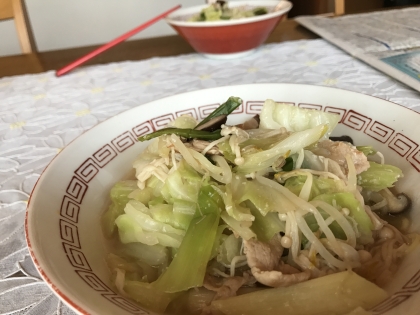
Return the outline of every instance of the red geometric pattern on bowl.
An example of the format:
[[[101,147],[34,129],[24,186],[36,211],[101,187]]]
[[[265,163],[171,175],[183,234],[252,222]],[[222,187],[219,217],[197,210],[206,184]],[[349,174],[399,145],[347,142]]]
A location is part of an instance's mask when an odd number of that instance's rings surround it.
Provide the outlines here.
[[[247,101],[246,104],[246,108],[245,110],[247,114],[251,114],[253,115],[258,114],[261,112],[264,102],[258,101]]]
[[[133,302],[121,296],[106,285],[92,270],[86,257],[83,252],[80,240],[77,223],[81,206],[88,187],[84,182],[88,173],[89,182],[99,172],[92,172],[92,167],[93,159],[88,157],[75,171],[75,176],[71,179],[63,199],[60,211],[60,215],[59,226],[63,249],[69,262],[78,276],[91,288],[99,293],[107,300],[124,310],[133,314],[150,314],[148,312]],[[135,144],[131,132],[126,131],[110,142],[116,147],[119,153]],[[117,154],[110,144],[107,144],[93,154],[92,158],[102,157],[101,161],[107,161],[97,166],[101,170],[110,160],[114,158]],[[99,153],[107,151],[106,154]],[[85,177],[84,180],[78,176]]]
[[[98,166],[94,163],[93,159],[90,158],[84,162],[75,172],[85,183],[89,183],[90,179],[91,181],[99,171],[99,170]]]
[[[320,105],[315,104],[299,103],[298,106],[299,108],[308,109],[318,110],[322,110],[322,106]]]
[[[152,132],[155,131],[151,122],[150,121],[146,121],[132,128],[132,130],[136,137],[140,137],[141,136]]]
[[[75,175],[71,180],[68,186],[66,191],[69,195],[69,197],[74,199],[75,202],[81,203],[86,192],[88,188],[88,186],[81,180],[77,177]]]
[[[135,144],[133,135],[130,131],[126,131],[88,157],[75,171],[73,176],[70,180],[66,193],[63,197],[60,213],[59,227],[63,250],[75,272],[89,287],[101,294],[101,296],[122,309],[133,314],[149,314],[146,310],[128,299],[116,293],[103,282],[92,270],[83,252],[83,245],[80,241],[78,229],[78,219],[81,206],[88,187],[88,182],[97,175],[104,166],[119,153]],[[415,170],[420,173],[420,150],[415,150],[419,145],[399,132],[390,140],[394,130],[380,122],[375,121],[371,118],[351,110],[347,114],[344,109],[314,104],[299,104],[308,105],[312,108],[318,110],[337,113],[343,117],[342,123],[354,129],[362,131],[367,135],[378,141],[385,143],[412,164]],[[415,293],[420,291],[420,269],[399,290],[372,309],[373,315],[380,315],[394,308],[409,298]],[[160,121],[168,121],[168,117],[179,117],[179,112],[160,116],[140,124],[132,128],[133,133],[137,136],[154,131],[153,125],[161,127]],[[236,113],[259,114],[264,101],[248,101]],[[198,107],[199,118],[204,118],[210,110],[215,108],[218,104],[212,104]],[[194,113],[196,109],[192,108],[182,111],[188,113]],[[93,159],[97,161],[109,161],[101,163],[96,163],[93,169]],[[278,102],[293,104],[293,102]],[[367,128],[372,121],[374,122]],[[113,147],[117,148],[116,152]]]
[[[62,219],[59,220],[60,226],[60,235],[62,240],[65,241],[73,246],[78,247],[76,248],[81,248],[78,232],[77,226],[74,224]]]
[[[394,138],[390,141],[389,147],[402,157],[406,156],[408,154],[413,150],[414,150],[419,146],[416,143],[404,135],[400,133],[397,133]]]
[[[179,117],[183,115],[189,115],[196,119],[198,119],[198,117],[197,112],[195,108],[191,109],[190,109],[179,111],[178,110],[175,114],[176,117]]]
[[[277,25],[284,17],[284,13],[283,15],[273,17],[265,20],[249,23],[223,26],[205,27],[194,27],[187,26],[171,25],[198,53],[219,54],[236,53],[253,49],[262,45]]]
[[[341,123],[346,114],[346,109],[333,107],[329,106],[326,106],[324,110],[326,112],[332,113],[340,115],[341,118],[339,122]]]
[[[372,119],[366,116],[356,112],[352,110],[350,110],[343,119],[342,123],[347,126],[351,128],[356,130],[361,131],[366,128],[368,124],[372,121]]]
[[[410,163],[412,166],[416,168],[416,170],[420,172],[420,150],[415,150],[417,151],[413,151],[413,153],[409,155],[407,159]]]
[[[111,141],[111,142],[113,145],[118,151],[118,152],[122,152],[124,151],[133,145],[134,145],[137,140],[135,138],[130,131],[126,131]]]
[[[245,105],[246,106],[245,111],[246,115],[247,114],[255,115],[260,113],[264,104],[264,101],[247,101]],[[279,101],[275,101],[276,103],[287,104],[292,106],[296,106],[294,102],[287,102]]]
[[[220,106],[220,103],[215,103],[217,104],[212,104],[201,106],[198,109],[198,115],[200,120],[204,119],[206,117],[212,112],[219,106]]]
[[[106,144],[92,155],[93,158],[96,164],[97,164],[101,167],[103,167],[107,164],[114,158],[117,156],[115,149],[113,149],[111,145],[107,144]]]
[[[80,210],[80,206],[73,200],[67,196],[66,195],[63,199],[60,212],[60,216],[64,218],[68,219],[74,222],[74,223],[78,223],[78,217]]]
[[[169,114],[164,115],[151,119],[151,122],[155,130],[158,130],[163,128],[170,122],[174,120],[175,116],[173,113],[169,113]]]
[[[386,143],[393,134],[394,134],[395,130],[375,121],[367,128],[366,129],[365,133],[367,134],[378,141],[382,143]]]

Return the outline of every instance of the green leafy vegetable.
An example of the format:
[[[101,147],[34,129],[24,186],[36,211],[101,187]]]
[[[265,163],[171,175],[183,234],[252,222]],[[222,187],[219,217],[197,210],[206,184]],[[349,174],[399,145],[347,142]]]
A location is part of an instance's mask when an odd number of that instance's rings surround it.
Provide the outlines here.
[[[276,190],[272,188],[262,184],[255,180],[251,181],[247,181],[242,185],[246,187],[245,188],[244,192],[240,198],[240,202],[241,201],[249,200],[253,204],[255,208],[259,210],[262,215],[265,215],[270,212],[285,213],[295,209],[289,207],[290,203],[283,195],[279,194]]]
[[[369,169],[363,172],[357,176],[357,183],[365,189],[373,191],[379,191],[385,188],[393,187],[395,182],[403,175],[402,171],[398,167],[386,164],[380,164],[373,162],[369,162],[370,166]]]
[[[195,129],[203,125],[214,118],[218,116],[224,115],[228,115],[231,113],[238,107],[242,104],[242,99],[238,97],[234,97],[232,96],[224,103],[217,108],[209,115],[196,126]]]
[[[208,116],[192,129],[188,128],[165,128],[143,136],[139,137],[138,140],[139,142],[147,141],[160,136],[174,134],[184,138],[191,139],[212,140],[216,140],[221,138],[220,129],[212,131],[196,130],[198,126],[201,126],[209,121],[214,118],[223,115],[228,115],[233,112],[236,108],[242,104],[242,100],[238,97],[230,97],[228,100],[217,108]]]
[[[337,181],[333,179],[329,178],[321,177],[317,176],[313,176],[313,182],[311,187],[311,191],[309,197],[309,201],[321,194],[328,194],[345,191],[345,188],[341,181]],[[299,175],[290,178],[285,181],[285,187],[292,191],[295,195],[299,196],[300,193],[307,178],[307,176],[303,175]]]
[[[184,230],[175,228],[168,224],[157,221],[151,216],[150,209],[140,202],[133,200],[129,201],[124,209],[125,213],[117,218],[115,222],[118,227],[119,236],[122,243],[139,242],[148,245],[154,245],[158,244],[171,247],[179,247],[185,233]]]
[[[288,157],[285,159],[285,163],[282,167],[282,170],[285,171],[292,171],[294,167],[294,161],[292,157]]]
[[[188,227],[193,217],[192,215],[176,212],[173,211],[173,205],[167,204],[159,204],[150,206],[151,214],[152,218],[159,222],[168,224],[178,229],[187,230]]]
[[[285,223],[279,220],[278,213],[271,212],[267,213],[264,217],[261,213],[250,201],[247,201],[246,204],[250,209],[252,214],[255,218],[252,224],[251,229],[257,236],[257,240],[267,242],[271,240],[275,234],[285,231]]]
[[[193,287],[198,287],[203,285],[207,264],[211,256],[213,247],[216,237],[219,221],[221,209],[223,208],[223,203],[220,197],[209,184],[201,188],[198,199],[198,210],[194,218],[191,222],[185,235],[182,243],[169,267],[159,278],[153,286],[163,292],[171,293],[183,291]]]
[[[263,7],[259,7],[254,9],[253,10],[254,15],[263,15],[268,13],[267,9]]]
[[[165,196],[166,202],[173,203],[175,199],[178,199],[193,202],[197,202],[199,192],[202,182],[201,176],[184,161],[179,163],[178,169],[170,174],[167,178],[163,186],[161,191]]]
[[[122,253],[128,256],[138,259],[138,260],[147,264],[150,266],[158,266],[162,265],[166,266],[168,263],[169,253],[168,248],[161,245],[155,245],[151,246],[140,243],[134,243],[124,244],[121,249]]]
[[[363,154],[367,156],[372,155],[377,153],[377,149],[376,151],[372,146],[356,146],[356,148],[357,150],[362,152]]]
[[[241,242],[242,244],[241,239],[237,237],[233,234],[227,236],[222,243],[219,248],[219,252],[217,257],[217,261],[226,264],[230,264],[235,256],[240,256]]]
[[[220,129],[211,132],[209,131],[191,129],[171,128],[165,128],[154,132],[140,137],[138,139],[139,142],[147,141],[160,136],[174,134],[184,138],[188,138],[189,139],[194,138],[204,140],[216,140],[221,138]]]
[[[243,155],[244,159],[244,163],[235,169],[239,173],[243,173],[247,174],[253,172],[265,169],[269,167],[280,157],[289,155],[295,153],[304,148],[318,141],[323,135],[327,129],[327,127],[323,125],[315,126],[317,127],[296,132],[292,134],[285,139],[279,142],[269,149],[254,153]]]
[[[118,216],[124,213],[124,208],[130,199],[129,196],[131,193],[137,189],[137,181],[133,180],[127,180],[118,182],[113,186],[110,193],[111,203],[108,209],[104,214],[101,219],[102,227],[104,233],[106,237],[110,238],[113,234],[116,228],[115,221]]]
[[[339,239],[346,240],[346,235],[340,225],[335,221],[333,221],[329,226],[335,237]],[[312,232],[316,232],[319,230],[319,226],[314,215],[311,213],[309,213],[304,216],[305,220]],[[324,219],[328,218],[329,216],[326,212],[321,209],[318,209],[320,213]]]
[[[335,204],[342,208],[347,208],[350,212],[350,216],[357,222],[360,235],[358,241],[362,244],[367,244],[373,242],[372,233],[373,225],[371,220],[361,204],[358,202],[352,193],[342,192],[343,193],[325,194],[319,195],[313,199],[316,200],[321,200],[331,205]]]
[[[260,115],[260,128],[267,129],[278,129],[282,127],[289,131],[301,131],[321,125],[327,125],[328,127],[323,136],[323,138],[327,138],[338,123],[340,119],[339,115],[321,111],[297,107],[287,104],[277,103],[270,99],[265,101],[263,108]]]
[[[179,296],[179,293],[167,293],[162,290],[156,288],[153,282],[152,284],[138,281],[128,281],[126,280],[124,284],[124,291],[132,298],[143,306],[147,308],[156,312],[163,313],[167,307],[170,302]]]

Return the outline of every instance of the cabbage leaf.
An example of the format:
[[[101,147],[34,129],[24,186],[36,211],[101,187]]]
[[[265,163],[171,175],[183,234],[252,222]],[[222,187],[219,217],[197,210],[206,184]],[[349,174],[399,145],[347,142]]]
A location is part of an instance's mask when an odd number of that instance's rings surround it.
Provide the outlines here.
[[[328,138],[332,131],[336,126],[340,120],[340,116],[336,114],[310,109],[305,109],[282,103],[277,103],[270,99],[265,101],[265,102],[260,115],[260,128],[267,129],[278,129],[282,127],[289,131],[295,132],[313,128],[320,125],[327,125],[328,127],[323,137],[324,139]]]
[[[386,188],[393,187],[396,181],[403,176],[402,170],[395,166],[386,164],[380,164],[373,162],[369,162],[370,166],[367,170],[361,173],[357,177],[357,184],[365,189],[373,191],[379,191]]]

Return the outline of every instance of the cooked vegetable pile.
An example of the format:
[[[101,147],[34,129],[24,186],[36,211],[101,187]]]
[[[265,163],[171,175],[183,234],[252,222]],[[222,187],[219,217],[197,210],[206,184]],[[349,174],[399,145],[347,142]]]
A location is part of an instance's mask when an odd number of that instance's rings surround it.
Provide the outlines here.
[[[388,215],[398,215],[410,207],[410,200],[406,195],[393,193],[392,188],[403,175],[399,168],[385,163],[383,155],[370,146],[356,146],[346,141],[337,141],[329,136],[340,120],[339,115],[265,101],[261,114],[240,125],[228,125],[228,117],[243,101],[237,97],[231,97],[200,123],[190,116],[180,116],[166,128],[139,138],[139,142],[150,140],[149,146],[134,161],[135,179],[118,182],[111,190],[111,205],[102,218],[104,234],[116,243],[107,261],[117,290],[153,311],[183,314],[338,314],[361,314],[384,299],[387,294],[379,287],[390,280],[402,258],[418,243],[418,235],[399,230],[382,219]]]
[[[198,14],[189,19],[189,21],[195,21],[193,22],[202,21],[207,21],[230,20],[239,19],[244,18],[267,14],[268,13],[267,9],[263,7],[259,7],[251,9],[246,9],[239,7],[229,8],[226,1],[217,1],[205,8]]]

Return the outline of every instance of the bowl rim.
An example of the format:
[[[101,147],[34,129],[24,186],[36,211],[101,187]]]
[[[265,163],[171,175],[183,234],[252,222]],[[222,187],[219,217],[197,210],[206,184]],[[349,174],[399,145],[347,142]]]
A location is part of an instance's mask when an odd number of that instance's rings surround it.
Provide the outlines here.
[[[236,25],[253,23],[281,16],[291,10],[293,4],[286,0],[267,0],[261,1],[250,0],[246,1],[235,1],[229,3],[230,7],[236,7],[246,5],[269,6],[275,6],[281,3],[285,6],[276,11],[267,13],[267,14],[239,19],[231,20],[209,21],[196,22],[184,21],[173,19],[175,18],[190,14],[195,14],[200,12],[200,11],[208,6],[207,4],[178,9],[167,16],[165,19],[168,24],[176,26],[187,27],[201,28],[226,26],[232,26]]]
[[[120,115],[124,115],[133,110],[144,105],[149,105],[169,99],[176,96],[188,94],[192,95],[207,90],[216,90],[228,88],[233,89],[236,87],[241,87],[270,86],[274,88],[279,85],[284,85],[292,87],[311,88],[315,88],[325,90],[338,90],[347,93],[362,95],[368,98],[374,98],[379,100],[392,106],[396,106],[413,113],[420,115],[420,113],[414,109],[377,96],[372,95],[341,88],[308,84],[292,83],[252,83],[250,84],[240,84],[228,86],[221,86],[201,89],[179,93],[159,98],[155,100],[133,107],[121,112],[114,116],[102,121],[93,127],[83,132],[67,144],[64,149],[57,154],[44,168],[36,182],[32,190],[26,207],[24,223],[24,229],[25,239],[29,252],[31,258],[37,271],[39,272],[41,277],[55,295],[75,312],[79,314],[89,314],[92,310],[90,306],[79,302],[71,297],[61,289],[61,281],[52,281],[42,265],[38,258],[43,259],[42,255],[36,247],[38,246],[34,234],[35,232],[31,226],[31,221],[33,221],[34,212],[32,199],[36,198],[33,194],[39,187],[41,181],[55,160],[59,158],[63,155],[66,148],[72,145],[72,143],[78,141],[87,134],[88,134],[96,127],[101,124],[107,123]]]

